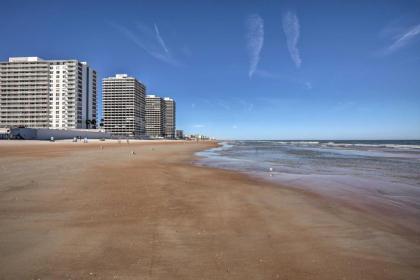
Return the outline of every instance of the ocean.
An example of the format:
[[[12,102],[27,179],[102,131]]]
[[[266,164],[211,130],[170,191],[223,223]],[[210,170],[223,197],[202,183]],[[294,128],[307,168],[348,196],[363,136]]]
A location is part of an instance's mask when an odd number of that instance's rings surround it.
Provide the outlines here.
[[[353,140],[327,141],[273,141],[269,141],[224,141],[220,147],[197,153],[200,159],[197,163],[201,165],[243,172],[249,175],[290,187],[315,193],[329,198],[333,198],[338,202],[348,203],[357,208],[362,209],[388,212],[392,215],[397,215],[399,219],[414,221],[420,231],[420,184],[420,140],[403,140],[357,141]]]

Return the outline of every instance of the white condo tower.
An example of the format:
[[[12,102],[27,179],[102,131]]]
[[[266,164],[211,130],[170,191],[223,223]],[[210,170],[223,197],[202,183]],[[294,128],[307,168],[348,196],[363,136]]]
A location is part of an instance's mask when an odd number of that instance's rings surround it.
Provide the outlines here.
[[[35,128],[77,129],[84,128],[90,128],[92,124],[96,123],[97,96],[96,77],[96,71],[89,67],[86,62],[81,62],[77,60],[44,60],[37,57],[11,57],[8,62],[0,62],[0,127],[14,127],[21,126]]]

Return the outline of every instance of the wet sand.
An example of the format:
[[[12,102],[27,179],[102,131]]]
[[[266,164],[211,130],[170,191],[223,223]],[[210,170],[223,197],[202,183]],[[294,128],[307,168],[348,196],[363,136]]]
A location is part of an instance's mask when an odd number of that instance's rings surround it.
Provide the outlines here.
[[[60,143],[0,142],[0,279],[420,279],[420,238],[418,232],[396,228],[382,222],[376,214],[360,211],[319,196],[272,183],[265,182],[233,172],[192,165],[193,153],[217,144],[213,143],[154,142],[144,143]]]

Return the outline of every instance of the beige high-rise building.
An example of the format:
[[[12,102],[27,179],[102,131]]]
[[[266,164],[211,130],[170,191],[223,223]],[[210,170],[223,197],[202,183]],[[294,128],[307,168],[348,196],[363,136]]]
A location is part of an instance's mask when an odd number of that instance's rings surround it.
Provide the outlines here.
[[[146,89],[144,85],[134,78],[126,75],[128,74],[118,74],[114,77],[103,78],[102,86],[103,108],[103,113],[105,130],[115,135],[138,137],[144,136],[145,132],[145,95]]]
[[[16,127],[21,126],[35,128],[89,128],[91,123],[96,123],[96,97],[97,93],[96,82],[96,71],[90,68],[87,63],[76,60],[46,60],[36,57],[12,57],[6,62],[0,62],[0,127]]]
[[[165,107],[164,105],[165,109],[164,118],[165,116],[164,125],[164,134],[165,138],[169,138],[171,139],[175,138],[176,124],[176,104],[175,102],[172,98],[166,97],[164,99]]]
[[[165,129],[165,103],[162,98],[155,95],[146,95],[146,133],[149,137],[156,138],[164,137]]]
[[[146,95],[146,134],[150,137],[155,138],[159,138],[163,137],[172,139],[175,138],[176,122],[176,110],[175,101],[171,98],[167,97],[163,98],[155,95]]]

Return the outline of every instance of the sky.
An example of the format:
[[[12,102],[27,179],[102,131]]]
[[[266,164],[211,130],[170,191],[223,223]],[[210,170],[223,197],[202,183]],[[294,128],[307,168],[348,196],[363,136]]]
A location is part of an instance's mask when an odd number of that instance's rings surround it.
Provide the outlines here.
[[[0,5],[0,60],[5,61],[12,56],[36,56],[46,59],[77,59],[86,62],[98,72],[99,101],[101,98],[101,79],[121,72],[137,78],[146,85],[147,93],[173,97],[177,103],[177,128],[189,133],[200,133],[223,139],[420,139],[420,1],[397,0],[307,1],[139,1],[47,1],[1,0]]]

